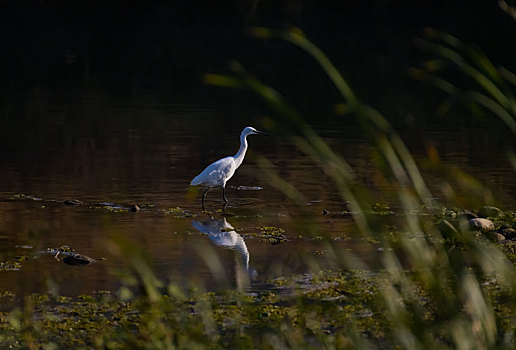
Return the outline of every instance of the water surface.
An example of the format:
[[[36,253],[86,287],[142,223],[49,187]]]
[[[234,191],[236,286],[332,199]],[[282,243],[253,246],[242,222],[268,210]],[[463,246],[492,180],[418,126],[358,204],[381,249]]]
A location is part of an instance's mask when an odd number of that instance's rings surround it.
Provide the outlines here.
[[[343,247],[366,260],[371,252],[359,238],[353,238],[354,227],[350,216],[334,214],[348,209],[332,184],[312,161],[295,148],[287,135],[277,134],[271,137],[249,136],[250,151],[243,165],[231,181],[227,193],[230,200],[226,217],[222,216],[223,203],[220,189],[213,189],[208,195],[206,205],[211,214],[202,213],[199,193],[189,189],[189,181],[211,161],[237,152],[240,129],[249,124],[259,127],[261,119],[242,105],[240,116],[224,115],[216,102],[209,99],[195,100],[171,98],[171,104],[163,104],[155,96],[119,96],[90,86],[70,91],[46,88],[35,89],[26,95],[4,95],[2,101],[9,128],[2,128],[4,147],[1,153],[0,174],[4,180],[0,185],[0,256],[4,260],[67,244],[79,253],[99,260],[95,264],[80,267],[68,265],[48,254],[22,263],[22,270],[1,272],[0,287],[23,293],[53,290],[72,295],[103,289],[117,290],[119,283],[113,272],[128,265],[130,259],[112,250],[113,237],[123,237],[133,242],[150,257],[156,273],[161,279],[186,285],[188,279],[194,278],[212,288],[218,287],[207,262],[200,253],[199,247],[211,247],[220,257],[230,284],[237,285],[237,267],[242,260],[242,250],[215,241],[200,228],[203,222],[217,222],[234,227],[241,243],[245,243],[251,284],[258,285],[267,279],[306,269],[305,256],[316,260],[323,249],[315,236],[326,234],[339,240]],[[370,143],[356,128],[345,123],[326,119],[312,124],[350,163],[377,193],[393,191],[389,184],[376,181],[377,171],[372,167]],[[445,129],[430,130],[432,139],[444,145],[441,157],[451,164],[475,171],[471,164],[476,156],[460,146],[474,143],[478,130],[463,130],[461,143],[446,144],[458,135]],[[265,156],[277,167],[273,170],[297,186],[307,199],[301,210],[267,181],[253,160],[256,153]],[[510,194],[515,194],[509,167],[490,159],[483,162],[482,179]],[[288,242],[273,244],[256,236],[263,227],[281,228]],[[111,203],[125,208],[137,203],[143,209],[138,212],[120,211],[114,206],[101,207],[99,203]],[[319,226],[304,225],[307,211]],[[83,203],[72,207],[62,203],[72,198]],[[239,91],[230,96],[238,101]],[[421,145],[412,141],[416,152]],[[382,196],[378,201],[395,198]],[[324,209],[330,211],[330,215],[322,215]]]

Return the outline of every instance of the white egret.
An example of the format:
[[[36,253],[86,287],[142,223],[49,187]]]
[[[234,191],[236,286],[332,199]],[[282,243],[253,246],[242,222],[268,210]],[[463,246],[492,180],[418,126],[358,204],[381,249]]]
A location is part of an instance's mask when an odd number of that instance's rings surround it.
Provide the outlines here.
[[[202,196],[202,205],[204,209],[204,200],[207,193],[212,187],[218,186],[222,186],[223,199],[226,204],[228,201],[225,195],[225,187],[227,182],[234,174],[237,168],[242,164],[248,147],[247,138],[248,135],[259,134],[269,135],[260,131],[259,131],[252,127],[245,127],[240,136],[240,147],[237,153],[233,156],[229,156],[216,161],[208,166],[198,175],[191,181],[190,185],[200,185],[209,186]]]

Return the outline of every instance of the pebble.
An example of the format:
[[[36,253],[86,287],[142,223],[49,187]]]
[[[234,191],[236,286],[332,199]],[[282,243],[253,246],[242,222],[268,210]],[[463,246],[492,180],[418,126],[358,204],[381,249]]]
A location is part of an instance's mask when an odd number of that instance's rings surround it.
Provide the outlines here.
[[[494,230],[494,225],[492,221],[487,219],[481,218],[473,218],[469,220],[469,222],[471,229],[476,230],[486,231],[490,231]]]
[[[487,238],[491,240],[492,241],[499,241],[497,242],[505,241],[506,239],[506,237],[499,233],[495,232],[490,232],[486,234]]]
[[[497,233],[501,234],[507,239],[511,240],[516,238],[516,230],[512,228],[507,227],[503,227],[498,230],[497,229]]]

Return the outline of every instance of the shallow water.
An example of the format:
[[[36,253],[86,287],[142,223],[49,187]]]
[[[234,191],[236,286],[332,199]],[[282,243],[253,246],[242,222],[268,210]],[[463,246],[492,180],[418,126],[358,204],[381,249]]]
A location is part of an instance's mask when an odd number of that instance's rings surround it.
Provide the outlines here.
[[[75,91],[39,89],[23,97],[8,96],[3,101],[11,127],[2,131],[2,137],[7,141],[2,153],[0,195],[0,255],[3,261],[66,245],[98,261],[88,266],[70,266],[48,254],[23,262],[20,271],[4,271],[0,273],[0,288],[12,290],[20,294],[50,291],[75,295],[101,289],[118,290],[119,282],[113,272],[129,265],[131,258],[120,254],[113,247],[113,240],[121,237],[134,243],[151,259],[153,268],[160,279],[186,285],[190,279],[203,283],[209,288],[218,288],[222,282],[235,286],[246,286],[246,278],[257,288],[267,279],[306,270],[306,261],[317,261],[324,268],[324,249],[314,236],[327,234],[352,253],[367,261],[379,253],[354,236],[354,227],[350,217],[337,213],[348,209],[323,173],[283,135],[249,137],[250,151],[243,165],[231,181],[227,193],[230,202],[225,216],[221,213],[223,206],[220,189],[214,189],[207,195],[206,208],[211,214],[201,213],[200,192],[189,189],[189,181],[212,160],[237,152],[240,129],[247,124],[260,125],[259,118],[243,115],[239,119],[222,115],[214,101],[185,101],[164,105],[148,96],[120,97],[86,89]],[[342,152],[364,180],[377,176],[370,159],[372,147],[356,130],[335,122],[321,121],[312,123],[329,143]],[[266,180],[253,159],[257,153],[269,159],[283,178],[297,186],[307,199],[300,209]],[[483,180],[505,189],[506,195],[514,194],[515,188],[509,168],[489,159],[483,169]],[[244,242],[248,257],[243,257],[241,248],[222,243],[199,228],[210,220],[222,227],[229,225],[235,228],[233,241]],[[468,169],[472,156],[467,150],[446,148],[440,156],[451,164]],[[369,186],[382,195],[376,201],[387,202],[395,198],[389,184],[370,179]],[[263,227],[281,228],[287,241],[277,244],[258,235]],[[202,249],[212,249],[221,259],[223,274],[213,279],[213,262],[205,257]],[[457,135],[434,129],[432,138],[444,144]],[[241,268],[243,259],[248,259],[247,277],[242,279]],[[142,207],[138,213],[127,210],[133,203]],[[80,200],[80,205],[64,205],[64,200]],[[330,214],[322,215],[323,210],[328,210]]]

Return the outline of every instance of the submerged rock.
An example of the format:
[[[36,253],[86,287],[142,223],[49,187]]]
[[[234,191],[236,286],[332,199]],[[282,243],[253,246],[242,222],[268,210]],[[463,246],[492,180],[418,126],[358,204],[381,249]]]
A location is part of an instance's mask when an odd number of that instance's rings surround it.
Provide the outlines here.
[[[478,212],[478,216],[481,218],[486,218],[490,217],[497,218],[502,217],[504,214],[502,210],[493,206],[483,206]]]
[[[469,222],[471,229],[475,230],[479,230],[483,232],[490,231],[494,230],[494,225],[492,221],[487,219],[481,218],[473,218],[469,220]]]
[[[95,260],[89,257],[82,255],[78,254],[74,254],[66,257],[61,260],[65,263],[69,265],[86,265],[97,262]]]

